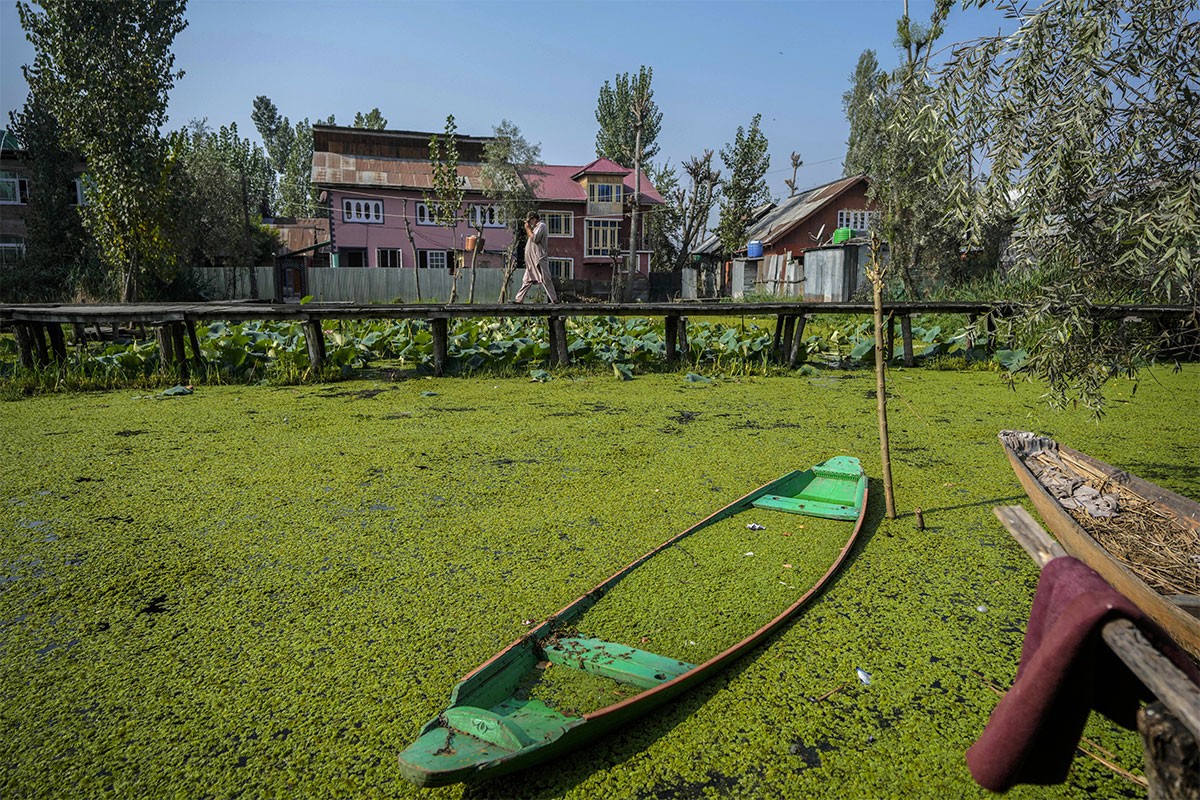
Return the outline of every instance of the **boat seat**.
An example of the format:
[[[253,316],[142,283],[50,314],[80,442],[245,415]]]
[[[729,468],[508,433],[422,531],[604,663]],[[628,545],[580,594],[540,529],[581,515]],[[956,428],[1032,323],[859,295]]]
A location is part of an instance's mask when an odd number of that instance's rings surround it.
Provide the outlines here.
[[[447,709],[442,715],[446,725],[456,731],[509,750],[518,750],[533,743],[533,739],[518,725],[505,717],[486,709],[470,706],[455,706]]]
[[[775,495],[764,495],[753,502],[754,507],[770,510],[774,510],[825,518],[853,520],[858,518],[858,511],[856,507],[807,498],[804,494],[794,497]]]
[[[555,640],[542,642],[541,646],[547,660],[552,663],[607,677],[620,682],[644,688],[651,688],[675,678],[692,669],[695,665],[620,644],[587,637],[561,637]]]

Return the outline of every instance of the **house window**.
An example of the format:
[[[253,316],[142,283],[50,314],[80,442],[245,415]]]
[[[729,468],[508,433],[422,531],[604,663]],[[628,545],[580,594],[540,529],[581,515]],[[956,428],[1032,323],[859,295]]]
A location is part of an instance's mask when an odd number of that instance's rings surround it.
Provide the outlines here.
[[[470,225],[473,227],[491,227],[496,228],[505,227],[505,223],[499,209],[496,205],[472,204],[470,211]]]
[[[418,250],[417,254],[418,258],[418,267],[430,269],[447,269],[449,264],[448,251],[444,250]]]
[[[15,265],[24,254],[25,248],[24,239],[16,235],[4,234],[0,236],[0,265],[11,266]]]
[[[350,268],[364,268],[368,266],[367,254],[367,250],[362,248],[342,248],[340,251],[340,266]]]
[[[376,266],[382,268],[401,268],[403,264],[402,250],[391,248],[377,248]]]
[[[343,198],[343,221],[355,223],[382,224],[384,220],[383,200],[368,200],[356,198]]]
[[[622,184],[604,183],[599,183],[589,182],[588,189],[588,198],[589,202],[600,202],[607,203],[620,202],[622,198]]]
[[[436,216],[438,209],[437,204],[422,202],[417,202],[415,208],[415,215],[417,224],[422,225],[437,225]]]
[[[565,280],[573,278],[573,267],[574,259],[554,258],[548,259],[550,271],[553,277],[557,280]]]
[[[74,205],[83,206],[85,203],[83,180],[80,178],[75,178],[71,183],[70,190]]]
[[[28,180],[19,172],[5,170],[0,172],[0,204],[28,204]]]
[[[620,253],[618,239],[620,220],[598,219],[585,221],[586,238],[585,257],[602,257]]]
[[[573,237],[573,215],[571,212],[549,211],[542,211],[540,213],[547,226],[549,236],[556,237]]]
[[[860,210],[850,210],[844,209],[838,211],[837,220],[837,227],[842,228],[850,228],[856,231],[868,231],[878,212],[874,211]]]

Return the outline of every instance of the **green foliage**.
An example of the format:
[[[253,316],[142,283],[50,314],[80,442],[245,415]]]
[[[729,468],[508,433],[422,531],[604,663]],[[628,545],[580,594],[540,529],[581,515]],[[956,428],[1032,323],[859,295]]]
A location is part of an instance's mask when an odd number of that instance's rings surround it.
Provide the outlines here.
[[[988,167],[979,192],[964,174],[947,171],[954,221],[979,241],[997,218],[1011,218],[1015,270],[1032,276],[1030,290],[1013,299],[1025,302],[1017,332],[1030,351],[1029,370],[1048,382],[1054,402],[1080,401],[1100,414],[1105,404],[1099,389],[1111,376],[1132,373],[1154,342],[1120,325],[1096,331],[1079,311],[1089,304],[1124,302],[1195,304],[1200,286],[1200,170],[1200,112],[1195,65],[1200,62],[1200,22],[1196,0],[1058,0],[1015,11],[1020,29],[1011,36],[988,37],[957,49],[943,74],[938,100],[942,126],[953,134],[953,161],[975,160]]]
[[[906,58],[890,75],[870,68],[875,56],[868,50],[860,60],[854,88],[844,96],[845,111],[851,123],[851,140],[848,145],[847,166],[866,173],[871,181],[868,196],[878,208],[877,234],[889,249],[884,271],[897,274],[909,299],[920,299],[928,288],[956,278],[961,266],[962,229],[946,217],[945,199],[951,174],[956,178],[963,165],[947,158],[950,135],[933,109],[933,78],[928,64],[933,44],[942,32],[949,5],[948,0],[938,0],[928,26],[918,26],[905,16],[898,21],[898,43]]]
[[[612,84],[606,81],[600,90],[595,115],[599,127],[596,137],[596,156],[610,159],[632,170],[637,163],[645,164],[654,160],[660,150],[657,139],[661,126],[662,115],[653,99],[651,84],[653,69],[642,65],[636,77],[627,72],[616,75]],[[640,123],[641,158],[636,150],[636,120],[631,110],[638,106],[640,100],[645,106]]]
[[[879,101],[883,94],[885,75],[880,68],[874,50],[866,49],[860,56],[854,73],[851,77],[851,88],[843,94],[843,110],[849,123],[849,132],[846,155],[843,167],[843,175],[849,176],[870,172],[876,153],[883,147],[883,130],[886,120],[883,103]]]
[[[87,201],[80,209],[84,223],[93,237],[116,294],[126,301],[138,299],[142,274],[153,276],[172,265],[168,235],[171,162],[159,128],[165,122],[168,93],[182,73],[174,71],[173,38],[186,27],[183,0],[126,0],[98,3],[82,0],[44,0],[37,9],[26,3],[17,3],[21,22],[36,52],[33,63],[22,68],[31,91],[63,127],[65,149],[78,153],[88,163]]]
[[[435,135],[430,140],[429,150],[432,173],[431,179],[433,194],[424,193],[425,201],[433,211],[433,218],[438,225],[445,227],[451,232],[451,239],[456,228],[463,219],[465,191],[465,181],[458,173],[458,155],[455,120],[453,115],[447,115],[443,139]],[[457,296],[458,278],[462,271],[455,270],[449,301],[453,303]]]
[[[320,214],[318,193],[311,184],[311,173],[313,154],[312,124],[307,117],[292,125],[287,116],[281,116],[275,104],[265,95],[255,97],[251,117],[261,137],[275,175],[275,189],[271,198],[270,208],[275,215],[291,217],[310,217]],[[334,125],[335,120],[332,114],[327,120],[318,120],[318,124]]]
[[[94,242],[84,229],[76,203],[75,180],[80,177],[78,159],[63,147],[65,132],[51,112],[42,93],[30,93],[23,108],[11,115],[12,131],[22,143],[22,157],[32,187],[24,217],[26,230],[23,258],[6,269],[0,288],[0,297],[9,302],[39,302],[67,300],[76,295],[86,297],[103,293],[104,273],[98,262]]]
[[[505,263],[507,269],[515,269],[518,253],[524,242],[524,219],[529,212],[538,209],[537,190],[541,183],[538,168],[542,163],[540,145],[529,143],[515,124],[505,119],[493,130],[493,138],[485,144],[481,176],[482,194],[495,202],[512,235]],[[503,303],[508,284],[505,280],[499,301]]]
[[[755,208],[770,201],[765,175],[770,165],[767,139],[760,129],[761,114],[755,114],[748,130],[739,125],[733,142],[721,149],[720,156],[728,172],[721,185],[720,214],[716,231],[724,251],[730,254],[746,248],[746,236]]]
[[[205,121],[195,121],[171,137],[172,156],[177,166],[172,176],[175,206],[173,239],[177,249],[176,261],[183,268],[205,265],[249,266],[258,262],[260,254],[255,248],[260,239],[258,224],[264,211],[268,210],[275,177],[266,152],[248,139],[241,139],[235,123],[213,131]]]
[[[384,130],[387,126],[387,120],[382,115],[378,107],[375,107],[364,115],[362,112],[357,112],[352,123],[352,127],[376,130]]]
[[[5,693],[3,793],[26,798],[167,797],[600,797],[983,798],[961,759],[1013,678],[1038,572],[991,514],[1020,491],[994,433],[1018,425],[1043,432],[1185,495],[1200,495],[1194,460],[1200,430],[1177,403],[1200,376],[1189,364],[1179,376],[1164,370],[1132,397],[1124,380],[1109,385],[1114,410],[1103,423],[1038,406],[1038,386],[1006,387],[987,375],[926,372],[898,376],[893,424],[894,474],[903,506],[924,508],[927,530],[916,530],[911,516],[881,520],[869,399],[873,378],[865,371],[725,380],[700,389],[669,373],[618,383],[606,374],[538,384],[521,375],[288,387],[206,386],[185,397],[151,401],[152,390],[37,397],[6,405],[0,415],[0,560],[5,566],[0,682]],[[454,682],[546,617],[675,533],[767,480],[841,452],[858,455],[872,479],[868,521],[842,572],[793,622],[711,680],[551,765],[470,788],[416,789],[400,778],[394,756],[445,705]],[[704,599],[704,579],[774,578],[758,588],[771,604],[823,545],[797,525],[725,531],[730,571],[721,572],[721,540],[691,559],[677,546],[643,602],[625,601],[630,615],[610,618],[635,648],[710,648],[736,624],[727,619],[761,611],[750,590],[720,606]],[[1080,754],[1062,785],[1014,788],[1015,800],[1122,797],[1142,790]],[[1142,772],[1140,737],[1093,714],[1085,733],[1127,771]],[[858,666],[873,675],[869,687],[854,677]],[[711,637],[680,640],[697,626]]]
[[[647,170],[650,181],[666,201],[664,205],[652,207],[642,215],[646,244],[651,251],[650,266],[651,271],[672,271],[682,263],[680,257],[684,251],[677,242],[682,222],[682,209],[680,205],[672,202],[672,198],[678,197],[681,192],[679,180],[674,168],[665,164],[661,166],[651,165]]]

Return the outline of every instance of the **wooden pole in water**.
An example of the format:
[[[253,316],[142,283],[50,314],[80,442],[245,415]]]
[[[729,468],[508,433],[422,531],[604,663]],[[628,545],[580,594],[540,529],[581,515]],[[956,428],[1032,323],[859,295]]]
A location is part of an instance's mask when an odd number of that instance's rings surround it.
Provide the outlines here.
[[[882,469],[885,495],[886,515],[890,520],[897,517],[892,482],[887,418],[885,364],[883,334],[882,291],[886,268],[879,259],[879,234],[872,231],[870,261],[867,273],[873,287],[873,316],[874,320],[877,411],[879,428]]]

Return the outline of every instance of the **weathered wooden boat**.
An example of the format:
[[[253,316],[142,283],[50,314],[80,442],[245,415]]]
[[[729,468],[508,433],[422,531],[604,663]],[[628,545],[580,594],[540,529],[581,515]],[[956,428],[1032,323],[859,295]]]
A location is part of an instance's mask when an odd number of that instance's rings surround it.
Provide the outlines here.
[[[416,740],[398,756],[402,775],[419,786],[435,786],[492,778],[561,754],[619,727],[707,679],[780,628],[829,582],[852,549],[863,523],[867,501],[867,479],[856,457],[838,456],[806,470],[793,471],[745,495],[641,557],[534,628],[466,676],[453,689],[448,707],[423,727]],[[845,543],[819,579],[765,625],[703,663],[692,664],[622,644],[576,634],[568,629],[638,566],[704,528],[754,508],[847,521]],[[519,687],[548,664],[578,670],[633,688],[633,695],[587,714],[570,715],[520,693]]]
[[[1200,543],[1200,504],[1047,438],[1023,431],[1002,431],[998,436],[1020,481],[1041,517],[1067,552],[1084,562],[1131,600],[1200,664],[1200,595],[1161,592],[1147,583],[1086,530],[1069,510],[1075,508],[1098,519],[1087,524],[1098,531],[1126,516],[1135,522],[1139,514],[1146,524],[1175,526],[1183,538]],[[1200,551],[1184,557],[1191,558],[1191,574],[1200,580]]]

